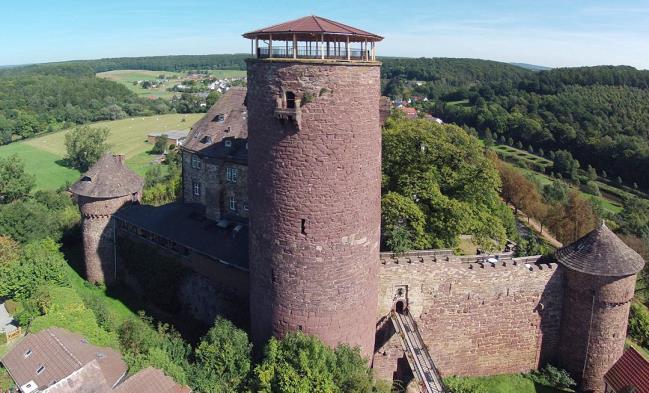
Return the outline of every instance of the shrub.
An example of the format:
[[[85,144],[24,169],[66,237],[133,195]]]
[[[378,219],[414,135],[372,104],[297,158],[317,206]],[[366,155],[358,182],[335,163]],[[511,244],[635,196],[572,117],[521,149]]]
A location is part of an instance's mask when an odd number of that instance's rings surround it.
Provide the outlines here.
[[[455,377],[444,378],[444,382],[449,393],[488,393],[485,387],[475,382],[470,381]]]
[[[560,369],[549,364],[547,364],[542,370],[531,373],[530,378],[535,382],[562,390],[571,388],[577,385],[574,380],[566,370]]]
[[[649,310],[644,306],[637,303],[632,304],[629,320],[628,329],[629,334],[640,346],[649,347]]]

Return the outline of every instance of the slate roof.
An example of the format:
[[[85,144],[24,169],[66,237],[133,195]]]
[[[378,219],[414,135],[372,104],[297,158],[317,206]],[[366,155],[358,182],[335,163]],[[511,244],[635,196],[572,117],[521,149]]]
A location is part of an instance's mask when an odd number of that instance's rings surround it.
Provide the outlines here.
[[[631,392],[638,393],[649,393],[649,361],[638,352],[634,348],[630,347],[605,375],[604,378],[605,382],[611,386],[616,392],[621,393]],[[634,387],[638,390],[631,390],[630,387]]]
[[[253,38],[268,39],[270,33],[279,39],[284,35],[284,39],[291,37],[294,33],[300,35],[331,35],[348,36],[352,42],[366,41],[381,41],[383,37],[363,30],[328,19],[321,17],[312,15],[270,26],[257,30],[243,34],[244,38]]]
[[[216,222],[205,218],[202,205],[197,204],[171,203],[162,206],[138,205],[128,205],[116,212],[115,217],[149,231],[157,235],[204,254],[218,259],[243,270],[248,270],[248,227],[244,223],[236,235],[233,230],[239,223],[233,220],[227,228],[219,228]]]
[[[555,256],[558,262],[571,269],[580,272],[600,276],[626,276],[638,273],[643,267],[645,262],[641,256],[629,247],[604,224],[597,228],[575,242],[556,251]]]
[[[121,155],[113,155],[109,153],[101,157],[76,183],[71,186],[70,191],[77,195],[99,198],[110,198],[119,197],[135,193],[142,190],[143,184],[143,179],[126,167],[124,163],[124,157]]]
[[[68,377],[47,388],[47,393],[109,393],[113,392],[110,385],[106,381],[102,373],[101,368],[95,359]]]
[[[119,385],[114,391],[116,393],[191,393],[191,388],[177,384],[173,379],[165,375],[161,370],[149,367],[135,374]]]
[[[37,333],[29,334],[16,344],[4,357],[1,361],[19,387],[33,380],[41,389],[66,378],[92,361],[97,361],[103,375],[109,386],[115,385],[126,373],[127,367],[120,354],[112,349],[98,347],[90,344],[81,336],[60,328],[50,328]],[[41,373],[37,371],[42,368]]]
[[[247,122],[247,109],[244,104],[247,90],[242,87],[233,87],[228,90],[209,110],[204,117],[195,124],[184,143],[182,149],[196,153],[202,156],[247,162],[247,139],[248,135]],[[226,141],[230,141],[230,146],[226,146]]]

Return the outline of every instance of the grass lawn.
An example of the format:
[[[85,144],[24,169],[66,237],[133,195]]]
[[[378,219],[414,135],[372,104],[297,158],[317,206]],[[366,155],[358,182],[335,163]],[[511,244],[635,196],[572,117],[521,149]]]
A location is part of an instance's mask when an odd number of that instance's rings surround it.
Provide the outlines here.
[[[512,375],[502,375],[483,377],[467,377],[461,379],[469,380],[485,387],[489,393],[561,393],[563,392],[553,388],[541,385],[534,382],[525,376],[518,374]]]
[[[153,147],[145,141],[147,134],[154,132],[176,130],[189,130],[192,125],[201,118],[204,114],[169,114],[156,116],[132,118],[115,121],[111,121],[92,123],[92,127],[106,127],[110,129],[110,135],[108,139],[112,152],[124,154],[127,160],[127,165],[142,176],[155,157],[146,153]],[[60,163],[65,155],[64,137],[68,130],[63,130],[24,141],[13,143],[0,147],[0,157],[6,157],[16,153],[25,162],[26,170],[36,176],[36,189],[53,189],[78,179],[79,171],[65,167]]]
[[[117,70],[106,72],[98,73],[97,77],[118,82],[124,85],[139,96],[148,97],[164,98],[168,99],[178,93],[166,91],[181,81],[187,72],[152,71],[144,70]],[[246,76],[246,71],[240,70],[210,70],[209,75],[219,78],[240,78]],[[134,85],[133,82],[144,80],[157,80],[159,75],[165,75],[168,81],[163,85],[155,88],[145,89],[138,85]]]

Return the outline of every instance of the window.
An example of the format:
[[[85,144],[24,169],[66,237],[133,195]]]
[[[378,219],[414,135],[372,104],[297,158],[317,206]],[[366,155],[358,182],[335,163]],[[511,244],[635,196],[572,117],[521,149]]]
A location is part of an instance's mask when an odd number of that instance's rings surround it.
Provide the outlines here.
[[[227,140],[224,142],[226,147],[230,147],[232,146],[232,142],[231,140]]]
[[[201,194],[201,183],[199,182],[193,182],[192,188],[193,190],[193,195],[196,196],[200,196]]]
[[[286,92],[286,108],[290,109],[295,108],[295,95],[294,93],[289,91],[290,92]]]
[[[191,167],[194,169],[201,169],[201,165],[202,165],[200,158],[196,155],[192,155],[191,158]]]
[[[223,114],[217,114],[213,119],[212,121],[219,123],[223,123],[225,119],[225,115]]]
[[[237,182],[237,178],[238,172],[236,168],[227,168],[226,171],[226,177],[227,181],[235,183]]]
[[[202,143],[207,145],[211,145],[212,143],[213,142],[211,137],[209,136],[205,136],[199,141]]]
[[[243,210],[247,212],[249,209],[248,203],[247,201],[243,203]]]
[[[44,365],[40,364],[37,369],[36,371],[37,375],[39,375],[44,371],[45,367]]]
[[[230,196],[229,199],[229,209],[232,211],[237,211],[236,200],[235,196]]]
[[[31,351],[33,350],[29,349],[24,353],[24,358],[27,358],[31,356],[33,352]]]

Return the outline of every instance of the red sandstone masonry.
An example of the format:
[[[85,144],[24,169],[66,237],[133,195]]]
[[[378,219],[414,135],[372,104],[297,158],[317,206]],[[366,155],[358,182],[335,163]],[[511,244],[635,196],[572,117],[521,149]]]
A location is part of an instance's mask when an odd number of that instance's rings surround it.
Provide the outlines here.
[[[113,214],[126,204],[131,203],[133,199],[132,194],[121,197],[113,198],[97,198],[78,196],[78,204],[83,217],[82,228],[85,267],[87,280],[94,283],[104,283],[109,284],[115,280],[115,255],[114,248],[115,244],[114,233],[111,223]]]
[[[341,342],[361,347],[364,355],[370,357],[373,349],[376,319],[380,218],[380,178],[381,137],[379,124],[380,63],[360,65],[311,61],[276,61],[248,60],[249,168],[251,304],[252,337],[259,345],[271,335],[281,336],[289,331],[300,329],[318,336],[331,346]],[[301,107],[301,128],[297,129],[291,121],[275,119],[274,112],[283,89],[299,96],[310,95],[312,100]],[[305,234],[300,233],[303,219]]]
[[[534,263],[537,258],[505,260],[494,263],[463,263],[460,258],[444,255],[422,257],[411,254],[397,259],[383,257],[380,271],[379,318],[385,316],[393,306],[396,289],[407,287],[407,300],[409,309],[436,365],[443,375],[488,375],[523,372],[536,368],[541,361],[553,358],[557,347],[561,319],[563,270],[555,264],[539,265]],[[395,350],[395,336],[387,337],[384,329],[377,334],[377,347],[374,358],[374,367],[381,378],[391,378],[397,370],[397,360],[403,356],[403,351]]]
[[[634,294],[636,275],[624,277],[615,277],[595,276],[566,269],[566,291],[564,303],[563,322],[561,333],[561,355],[562,365],[581,383],[580,388],[585,392],[604,393],[603,376],[623,354],[630,304]]]

